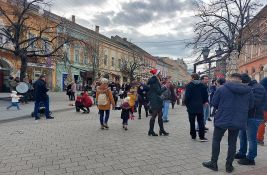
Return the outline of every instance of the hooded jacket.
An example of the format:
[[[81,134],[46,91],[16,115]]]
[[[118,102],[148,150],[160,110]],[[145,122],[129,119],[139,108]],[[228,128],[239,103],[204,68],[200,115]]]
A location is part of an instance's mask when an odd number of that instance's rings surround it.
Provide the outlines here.
[[[147,85],[149,86],[148,98],[149,100],[151,110],[157,110],[162,109],[163,105],[163,100],[161,98],[162,93],[164,92],[166,88],[165,87],[161,87],[160,81],[159,80],[156,76],[152,76],[148,81]]]
[[[217,89],[215,93],[212,101],[212,105],[218,110],[215,117],[214,122],[215,127],[217,127],[225,129],[246,129],[249,109],[250,111],[254,106],[254,96],[250,87],[241,83],[235,82],[228,82],[223,86]]]
[[[101,84],[97,89],[96,95],[96,99],[98,99],[99,94],[104,93],[106,93],[107,98],[108,102],[106,105],[98,105],[98,109],[101,110],[110,110],[111,106],[111,103],[114,108],[115,106],[115,104],[112,93],[109,87],[107,87],[109,86],[105,84]]]
[[[208,102],[208,92],[206,86],[203,84],[202,84],[200,80],[193,80],[186,86],[185,93],[185,104],[187,108],[188,113],[203,113],[203,105]]]
[[[248,117],[250,118],[263,119],[264,103],[265,103],[266,95],[265,88],[255,80],[252,80],[250,84],[249,83],[249,87],[251,87],[254,97],[254,106],[253,108],[249,110],[249,115]]]

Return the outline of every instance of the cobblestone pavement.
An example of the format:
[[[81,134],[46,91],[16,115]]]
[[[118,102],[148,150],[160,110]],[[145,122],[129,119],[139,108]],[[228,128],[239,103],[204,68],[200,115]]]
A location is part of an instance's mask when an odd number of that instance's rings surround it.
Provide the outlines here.
[[[120,116],[118,111],[112,111],[109,124],[110,130],[100,130],[96,108],[92,109],[90,114],[79,114],[72,111],[54,113],[55,120],[41,120],[36,122],[32,119],[28,119],[0,124],[0,175],[87,175],[91,174],[112,175],[134,174],[139,175],[162,174],[173,174],[189,175],[206,174],[210,175],[214,174],[218,175],[225,174],[224,166],[226,157],[227,139],[226,136],[222,142],[221,154],[219,164],[219,172],[216,173],[202,167],[201,162],[209,160],[211,149],[211,141],[204,143],[191,140],[188,134],[189,127],[186,113],[184,107],[177,107],[174,110],[170,109],[170,123],[165,124],[165,128],[170,133],[170,137],[151,137],[147,136],[148,124],[149,119],[147,117],[140,120],[129,121],[129,131],[122,130]],[[259,155],[257,158],[255,167],[240,166],[234,163],[236,174],[251,171],[249,174],[253,174],[254,170],[261,170],[257,172],[264,172],[267,168],[267,152],[266,147],[259,147]],[[209,130],[206,137],[210,140],[212,135],[212,122],[208,123]],[[158,126],[154,129],[158,131]]]

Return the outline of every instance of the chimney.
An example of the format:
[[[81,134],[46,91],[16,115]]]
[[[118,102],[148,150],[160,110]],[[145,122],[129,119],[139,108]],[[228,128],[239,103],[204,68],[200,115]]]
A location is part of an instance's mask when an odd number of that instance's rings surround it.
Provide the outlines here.
[[[95,28],[95,32],[98,33],[99,33],[99,26],[96,25]]]
[[[72,22],[75,23],[75,15],[72,15]]]

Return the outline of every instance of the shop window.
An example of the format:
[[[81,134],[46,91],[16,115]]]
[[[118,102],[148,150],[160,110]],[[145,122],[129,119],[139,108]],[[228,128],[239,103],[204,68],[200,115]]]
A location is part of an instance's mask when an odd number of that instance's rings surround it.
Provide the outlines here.
[[[88,64],[89,63],[88,59],[89,61],[88,52],[85,48],[84,53],[84,57],[83,62],[84,64]]]
[[[114,67],[115,62],[115,58],[113,56],[112,58],[112,67]]]
[[[108,56],[106,54],[104,57],[104,65],[107,66],[107,60]]]

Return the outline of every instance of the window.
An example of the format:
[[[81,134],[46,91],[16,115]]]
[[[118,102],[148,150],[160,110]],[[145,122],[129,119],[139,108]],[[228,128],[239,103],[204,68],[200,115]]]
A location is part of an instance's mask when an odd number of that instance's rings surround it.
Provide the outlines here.
[[[107,55],[105,55],[104,58],[104,65],[107,66]]]
[[[112,58],[112,66],[114,67],[115,62],[115,58],[113,56]]]
[[[80,56],[79,58],[80,55],[80,51],[79,48],[76,48],[75,50],[75,54],[74,61],[75,63],[79,63]]]
[[[48,54],[50,50],[51,50],[50,45],[47,38],[44,38],[43,41],[43,47],[42,45],[43,48],[42,49],[45,54]]]
[[[0,34],[0,44],[3,44],[4,43],[4,39],[3,35]]]
[[[88,54],[88,50],[86,49],[84,49],[84,55],[83,62],[84,64],[88,64],[89,63],[88,59],[89,60]]]
[[[118,64],[120,68],[121,66],[121,59],[118,59]]]
[[[31,33],[28,34],[28,39],[31,39],[28,44],[29,44],[29,49],[32,50],[35,48],[35,40],[34,42],[35,38],[34,40],[35,36],[35,35]]]

